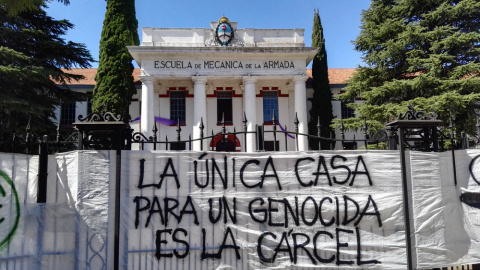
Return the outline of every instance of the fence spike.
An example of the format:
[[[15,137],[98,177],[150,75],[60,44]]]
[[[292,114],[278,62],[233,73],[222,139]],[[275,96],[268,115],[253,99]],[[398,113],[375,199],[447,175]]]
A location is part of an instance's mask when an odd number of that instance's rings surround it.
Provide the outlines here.
[[[158,131],[157,125],[155,120],[154,122],[154,125],[152,129],[152,131],[154,134],[155,136]]]
[[[56,142],[59,143],[60,139],[60,121],[58,121],[56,129]]]
[[[28,144],[30,137],[30,129],[31,131],[30,125],[31,121],[31,117],[30,116],[26,127],[26,135],[25,140]]]
[[[178,143],[181,139],[181,129],[182,131],[180,123],[180,119],[178,119],[177,122],[177,130],[176,128],[177,134],[177,141]]]

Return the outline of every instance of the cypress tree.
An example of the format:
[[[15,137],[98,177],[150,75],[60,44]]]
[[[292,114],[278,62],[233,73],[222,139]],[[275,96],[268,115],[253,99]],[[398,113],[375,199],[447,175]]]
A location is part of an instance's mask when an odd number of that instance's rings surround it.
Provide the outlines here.
[[[139,39],[137,31],[138,23],[135,14],[135,5],[134,0],[108,0],[104,23],[101,36],[100,45],[99,65],[95,79],[96,83],[93,94],[92,107],[93,111],[99,112],[102,107],[106,111],[110,111],[116,115],[118,114],[126,121],[130,119],[129,108],[131,98],[136,92],[132,73],[134,68],[132,61],[133,59],[129,53],[126,46],[139,44]]]
[[[399,0],[373,0],[369,9],[362,13],[362,24],[360,34],[354,42],[356,50],[363,53],[365,65],[359,67],[340,98],[348,100],[360,94],[365,104],[356,104],[356,112],[360,117],[348,119],[344,123],[346,127],[356,128],[362,125],[362,118],[366,117],[370,130],[382,129],[386,121],[396,118],[398,114],[407,111],[409,103],[413,105],[417,111],[436,112],[440,119],[448,122],[451,110],[456,114],[456,124],[459,131],[474,133],[475,109],[479,109],[480,93],[480,2],[476,0],[431,0],[421,1]]]
[[[312,47],[318,47],[319,49],[313,60],[312,68],[313,86],[313,90],[312,107],[310,111],[310,119],[308,127],[310,135],[317,135],[317,127],[318,119],[320,119],[322,137],[330,137],[333,131],[331,126],[333,118],[332,107],[332,95],[329,84],[328,76],[327,53],[325,47],[325,40],[323,34],[323,30],[318,10],[314,10],[314,20],[312,34]],[[311,149],[318,150],[318,140],[311,140],[309,142]],[[330,142],[322,139],[321,146],[322,149],[330,149]]]

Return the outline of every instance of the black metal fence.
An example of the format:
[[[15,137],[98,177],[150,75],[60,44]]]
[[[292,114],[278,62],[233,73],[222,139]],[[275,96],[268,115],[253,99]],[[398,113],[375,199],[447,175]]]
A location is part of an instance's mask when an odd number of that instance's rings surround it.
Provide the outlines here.
[[[220,133],[214,134],[213,130],[209,135],[201,122],[200,129],[200,138],[194,139],[189,135],[187,140],[181,140],[183,131],[181,125],[177,123],[175,139],[171,140],[167,137],[163,140],[158,138],[158,129],[156,122],[152,130],[152,137],[138,132],[134,133],[129,125],[111,113],[93,113],[84,118],[80,116],[78,122],[74,123],[76,130],[62,130],[58,126],[54,136],[38,135],[31,132],[29,123],[23,134],[2,132],[0,124],[0,152],[13,152],[31,154],[39,154],[38,187],[37,202],[41,203],[46,202],[47,186],[48,154],[72,150],[97,149],[108,149],[117,151],[117,171],[119,171],[121,150],[131,150],[133,145],[138,145],[137,149],[144,149],[147,144],[152,150],[192,150],[193,143],[199,142],[201,151],[244,151],[247,144],[247,134],[254,134],[256,151],[278,151],[281,143],[285,144],[284,151],[295,151],[299,149],[299,139],[303,136],[318,143],[319,150],[347,149],[379,149],[400,150],[402,163],[402,173],[405,174],[405,149],[434,152],[451,150],[455,173],[455,156],[454,149],[464,149],[477,146],[478,137],[468,137],[464,132],[457,137],[454,131],[454,117],[450,118],[448,127],[434,115],[415,111],[411,106],[410,110],[399,116],[397,120],[388,123],[383,130],[369,137],[366,122],[364,122],[362,138],[345,139],[345,128],[340,124],[340,139],[320,136],[321,124],[317,123],[317,135],[304,134],[299,132],[299,120],[294,121],[294,131],[289,131],[286,126],[279,126],[276,119],[271,119],[277,124],[256,126],[255,131],[247,131],[247,120],[244,116],[242,131],[237,131],[234,126],[232,133],[227,131],[226,123],[222,120]],[[118,235],[119,213],[119,188],[116,195],[115,235]],[[404,198],[407,235],[409,235],[408,198]],[[267,145],[264,139],[268,133],[273,139],[273,144]],[[321,149],[321,141],[329,144],[331,149]],[[119,250],[115,250],[114,262],[118,263]],[[288,142],[289,138],[296,140],[293,148]],[[243,148],[236,145],[235,141],[243,141]],[[117,186],[120,181],[120,174],[117,174]],[[413,262],[409,257],[409,270]],[[480,265],[475,265],[472,269],[479,269]],[[406,175],[402,175],[403,181],[406,182]],[[407,246],[411,245],[408,240],[407,236]],[[114,247],[118,249],[118,241]],[[117,264],[114,269],[119,269]],[[477,123],[477,131],[480,128]],[[404,189],[408,186],[404,183]]]
[[[29,123],[23,133],[6,133],[2,131],[0,125],[0,151],[33,154],[39,154],[40,146],[45,145],[47,153],[63,152],[71,150],[98,149],[111,149],[124,150],[139,149],[145,149],[148,144],[150,149],[157,150],[193,150],[193,142],[199,142],[201,151],[246,151],[247,139],[247,134],[254,134],[256,151],[277,151],[281,149],[285,151],[298,151],[298,138],[307,137],[309,141],[318,143],[318,150],[352,149],[386,149],[395,150],[403,143],[408,149],[423,151],[445,151],[449,149],[465,149],[477,146],[478,137],[470,137],[463,133],[459,136],[455,136],[453,117],[448,126],[434,116],[420,112],[415,112],[412,108],[401,116],[397,120],[387,124],[385,129],[370,135],[365,120],[361,133],[354,133],[352,138],[346,139],[343,123],[339,125],[340,138],[335,138],[333,133],[329,138],[320,136],[321,124],[317,123],[317,135],[300,133],[298,119],[294,123],[294,130],[290,131],[287,127],[279,125],[276,119],[272,119],[273,125],[257,125],[254,131],[247,131],[247,121],[244,116],[242,129],[233,128],[233,132],[228,131],[225,121],[221,121],[221,132],[207,131],[202,122],[200,126],[200,138],[192,139],[191,135],[185,136],[185,130],[178,122],[176,128],[176,135],[173,139],[167,136],[163,139],[159,138],[159,130],[156,123],[152,128],[151,137],[139,132],[134,133],[130,126],[119,118],[108,112],[103,114],[93,113],[84,118],[80,117],[78,122],[74,123],[76,129],[62,130],[59,125],[53,135],[32,134]],[[320,145],[329,145],[329,149],[322,149]],[[268,136],[273,139],[273,143],[264,139]],[[402,128],[404,135],[398,134]],[[354,134],[361,134],[357,138]],[[288,143],[293,139],[295,143]]]

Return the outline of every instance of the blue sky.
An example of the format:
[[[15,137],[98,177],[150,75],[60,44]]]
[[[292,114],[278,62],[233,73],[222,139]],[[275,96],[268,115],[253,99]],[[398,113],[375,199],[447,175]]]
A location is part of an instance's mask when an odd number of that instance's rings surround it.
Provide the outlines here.
[[[318,7],[322,23],[326,45],[329,68],[354,68],[362,64],[361,53],[355,51],[352,42],[360,32],[361,11],[369,8],[370,0],[303,0],[299,1],[291,0],[181,0],[136,0],[136,16],[138,21],[140,40],[142,39],[140,29],[142,27],[181,28],[210,28],[210,21],[217,21],[220,17],[225,16],[231,21],[238,21],[238,28],[262,28],[269,29],[300,28],[305,29],[305,46],[311,46],[311,37],[314,9]],[[46,13],[57,19],[67,19],[76,26],[69,31],[65,39],[86,44],[93,57],[98,60],[98,54],[99,43],[106,7],[106,0],[71,0],[71,5],[65,6],[53,0]],[[97,67],[99,63],[93,63],[92,67]]]

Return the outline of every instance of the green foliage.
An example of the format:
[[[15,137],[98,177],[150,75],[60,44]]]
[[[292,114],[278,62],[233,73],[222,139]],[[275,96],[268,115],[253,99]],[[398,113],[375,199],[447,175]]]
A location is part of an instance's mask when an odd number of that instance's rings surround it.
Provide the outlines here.
[[[321,127],[320,132],[321,137],[329,138],[334,133],[331,126],[333,118],[332,107],[332,94],[329,85],[328,74],[327,55],[325,47],[325,41],[323,35],[323,30],[318,10],[314,10],[314,20],[312,34],[312,47],[318,47],[319,49],[313,61],[312,69],[313,83],[313,90],[312,107],[310,111],[310,120],[308,126],[309,134],[317,136],[318,132],[317,125],[319,119]],[[310,139],[310,148],[314,150],[318,150],[318,140]],[[330,142],[327,140],[322,140],[322,149],[330,149]]]
[[[384,142],[378,142],[380,143],[371,144],[367,144],[367,149],[370,150],[387,150],[388,148],[388,143]],[[365,145],[363,145],[358,148],[360,150],[365,150]],[[362,142],[357,142],[360,143]]]
[[[436,112],[442,120],[448,122],[451,110],[456,116],[456,126],[461,131],[471,132],[475,126],[469,124],[475,116],[474,109],[479,108],[480,89],[480,3],[476,0],[428,0],[422,1],[400,0],[373,0],[369,9],[362,13],[361,33],[354,42],[356,50],[364,53],[365,66],[360,67],[349,82],[344,94],[339,95],[339,99],[348,100],[358,96],[364,100],[364,104],[354,104],[358,117],[344,124],[346,128],[355,129],[364,117],[368,120],[369,130],[374,131],[384,126],[385,122],[395,119],[398,114],[407,111],[407,104],[414,104],[416,111]]]
[[[133,59],[129,53],[126,46],[139,44],[139,38],[137,33],[138,23],[135,16],[135,9],[134,0],[108,0],[107,6],[100,44],[99,67],[95,78],[96,84],[93,95],[93,100],[92,109],[97,112],[102,108],[115,114],[120,114],[124,120],[130,120],[129,109],[129,105],[132,97],[136,92],[132,74],[134,68],[132,62]]]
[[[6,11],[12,15],[18,15],[18,13],[28,11],[35,11],[39,9],[37,8],[48,1],[49,2],[52,0],[0,0],[0,7],[5,9]],[[69,5],[69,0],[59,0],[57,1],[66,4],[64,5]]]
[[[66,90],[66,84],[72,80],[79,80],[81,76],[67,73],[63,69],[74,67],[90,67],[91,56],[83,44],[67,42],[61,38],[73,25],[65,20],[55,20],[47,15],[40,5],[37,9],[26,12],[21,12],[16,15],[9,14],[4,8],[0,8],[0,119],[3,131],[24,131],[30,118],[32,131],[45,132],[53,125],[55,107],[62,102],[70,102],[75,99],[71,92]],[[64,84],[61,89],[57,84]]]

